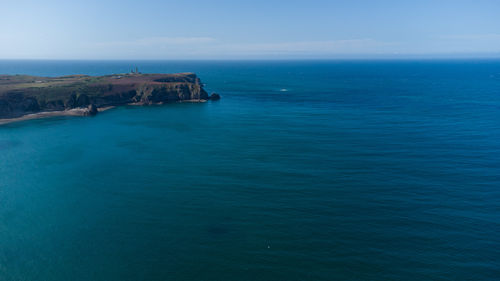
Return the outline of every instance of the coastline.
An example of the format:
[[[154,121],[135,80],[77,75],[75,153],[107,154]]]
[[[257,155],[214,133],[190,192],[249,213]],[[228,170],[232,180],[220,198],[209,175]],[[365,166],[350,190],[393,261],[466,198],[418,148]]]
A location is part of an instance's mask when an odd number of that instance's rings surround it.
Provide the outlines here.
[[[110,106],[135,105],[159,105],[178,102],[195,103],[205,102],[209,100],[219,100],[220,96],[215,93],[209,94],[203,89],[203,85],[198,77],[193,73],[161,74],[141,74],[136,71],[131,73],[106,75],[100,76],[74,75],[55,77],[47,77],[23,75],[0,75],[0,125],[21,121],[60,116],[92,116]]]
[[[16,122],[39,119],[54,117],[69,116],[89,116],[89,108],[76,108],[60,111],[47,111],[27,114],[19,117],[12,118],[8,118],[0,119],[0,126]],[[208,101],[204,99],[191,99],[187,100],[178,101],[177,103],[204,103]],[[97,108],[97,112],[102,112],[117,107],[115,106],[107,106],[105,107]],[[138,102],[140,103],[130,103],[125,105],[136,106],[143,106],[146,104]],[[163,102],[158,104],[164,104]]]
[[[33,113],[27,114],[19,117],[13,118],[8,118],[0,119],[0,126],[3,125],[12,123],[17,122],[31,120],[46,118],[54,117],[67,116],[88,116],[89,110],[86,108],[74,108],[69,110],[57,111],[49,111]],[[98,108],[98,112],[102,112],[113,108],[116,106],[110,106],[106,107]]]

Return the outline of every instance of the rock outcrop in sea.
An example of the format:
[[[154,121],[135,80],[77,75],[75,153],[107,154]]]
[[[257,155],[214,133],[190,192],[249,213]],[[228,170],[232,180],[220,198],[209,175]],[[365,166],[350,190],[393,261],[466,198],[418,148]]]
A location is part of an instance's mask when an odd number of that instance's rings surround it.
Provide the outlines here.
[[[209,98],[210,99],[215,101],[216,100],[220,100],[220,95],[216,93],[212,93]]]

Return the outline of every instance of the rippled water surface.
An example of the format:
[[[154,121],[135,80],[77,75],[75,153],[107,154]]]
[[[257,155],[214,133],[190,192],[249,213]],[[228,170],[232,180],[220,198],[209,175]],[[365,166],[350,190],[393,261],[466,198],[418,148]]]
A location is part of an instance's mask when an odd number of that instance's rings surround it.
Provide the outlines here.
[[[0,280],[499,280],[500,269],[500,61],[471,61],[215,62],[0,61],[0,73],[55,76],[78,73],[97,75],[125,72],[135,65],[143,72],[197,72],[209,91],[217,91],[223,98],[218,102],[142,107],[119,107],[92,118],[66,117],[30,121],[0,126]]]

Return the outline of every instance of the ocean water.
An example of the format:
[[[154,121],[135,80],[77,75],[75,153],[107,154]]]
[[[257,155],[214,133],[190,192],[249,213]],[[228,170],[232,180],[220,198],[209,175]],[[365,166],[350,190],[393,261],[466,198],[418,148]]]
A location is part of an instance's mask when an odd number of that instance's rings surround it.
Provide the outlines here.
[[[291,61],[273,62],[159,61],[0,61],[0,73],[55,76],[78,73],[96,75],[125,72],[137,65],[142,72],[197,72],[209,91],[219,92],[223,98],[218,102],[142,107],[120,107],[92,117],[63,117],[14,123],[0,127],[0,280],[496,280],[500,279],[500,60],[457,60],[453,61]]]

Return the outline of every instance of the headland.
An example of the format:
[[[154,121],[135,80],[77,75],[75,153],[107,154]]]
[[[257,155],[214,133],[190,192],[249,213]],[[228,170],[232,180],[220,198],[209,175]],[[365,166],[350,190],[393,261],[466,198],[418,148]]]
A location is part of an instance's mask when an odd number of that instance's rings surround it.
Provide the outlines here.
[[[23,75],[0,75],[0,125],[16,121],[57,116],[92,116],[101,111],[120,105],[145,105],[162,104],[176,102],[203,102],[209,100],[218,100],[220,96],[214,93],[210,95],[203,89],[203,85],[195,73],[161,74],[141,74],[137,72],[123,74],[117,74],[101,76],[73,75],[58,77],[43,77]]]

